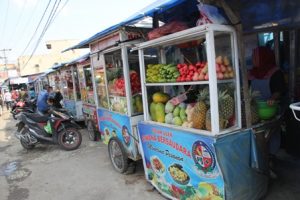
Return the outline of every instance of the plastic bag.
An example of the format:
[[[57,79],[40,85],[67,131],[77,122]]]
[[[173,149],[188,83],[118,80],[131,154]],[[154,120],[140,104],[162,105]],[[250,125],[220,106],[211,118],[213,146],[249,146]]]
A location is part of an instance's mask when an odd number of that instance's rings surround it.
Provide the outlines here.
[[[200,19],[198,20],[196,25],[198,26],[206,24],[228,24],[228,22],[226,18],[222,12],[222,10],[214,6],[205,4],[198,4],[198,9],[200,12]]]
[[[178,21],[173,21],[153,30],[148,33],[148,39],[150,40],[158,38],[172,33],[178,32],[183,30],[188,29],[188,27],[185,23]]]
[[[52,130],[51,125],[49,119],[47,122],[47,125],[44,126],[44,130],[49,134],[52,134]]]

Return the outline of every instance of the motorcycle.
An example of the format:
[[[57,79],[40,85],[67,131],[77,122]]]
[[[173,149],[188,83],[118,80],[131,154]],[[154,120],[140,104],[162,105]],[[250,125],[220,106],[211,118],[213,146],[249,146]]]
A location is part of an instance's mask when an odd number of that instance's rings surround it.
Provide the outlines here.
[[[49,111],[50,115],[43,115],[39,113],[31,113],[23,112],[18,114],[17,117],[20,121],[16,124],[17,128],[15,135],[19,139],[22,146],[26,149],[33,149],[37,143],[49,144],[58,144],[62,149],[67,150],[74,150],[78,148],[81,144],[82,140],[82,134],[77,130],[81,128],[76,124],[71,117],[62,111],[58,110]]]
[[[12,114],[14,119],[16,120],[17,119],[16,116],[18,113],[23,112],[34,113],[36,110],[36,99],[32,99],[28,101],[23,101],[19,100],[15,102],[12,106],[11,114]]]

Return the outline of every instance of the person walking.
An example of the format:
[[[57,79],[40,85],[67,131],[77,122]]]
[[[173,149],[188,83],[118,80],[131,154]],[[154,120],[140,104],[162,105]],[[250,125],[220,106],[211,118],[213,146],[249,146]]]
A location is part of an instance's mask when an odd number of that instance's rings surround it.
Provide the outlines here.
[[[0,91],[0,116],[2,116],[3,112],[3,106],[4,102],[2,93]]]
[[[7,90],[5,90],[4,99],[4,101],[6,105],[7,110],[9,110],[10,106],[11,108],[12,98],[12,94]]]

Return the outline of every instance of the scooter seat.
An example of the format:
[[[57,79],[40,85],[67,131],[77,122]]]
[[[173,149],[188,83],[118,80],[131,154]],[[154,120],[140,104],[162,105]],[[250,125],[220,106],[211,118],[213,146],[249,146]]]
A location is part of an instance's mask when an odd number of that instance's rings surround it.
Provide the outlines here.
[[[36,123],[47,122],[48,120],[48,116],[46,115],[42,115],[38,113],[23,113],[26,117],[33,121],[38,122]]]

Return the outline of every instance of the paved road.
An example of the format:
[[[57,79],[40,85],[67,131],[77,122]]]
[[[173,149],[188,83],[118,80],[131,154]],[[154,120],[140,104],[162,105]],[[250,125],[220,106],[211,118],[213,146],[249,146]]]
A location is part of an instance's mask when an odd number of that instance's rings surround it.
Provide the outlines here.
[[[83,141],[80,149],[70,152],[64,151],[53,145],[39,145],[34,150],[28,151],[23,149],[18,141],[12,134],[15,129],[14,125],[16,122],[12,120],[9,113],[5,113],[0,119],[0,200],[39,200],[43,199],[52,200],[77,200],[81,199],[86,200],[120,200],[124,199],[137,200],[143,199],[144,200],[156,200],[165,199],[155,190],[153,190],[145,180],[141,162],[139,165],[136,173],[131,175],[121,175],[114,171],[108,158],[107,147],[100,142],[95,142],[89,141],[84,129],[82,132],[84,134]]]
[[[0,119],[0,200],[39,200],[43,199],[52,200],[124,200],[163,200],[164,198],[145,181],[141,162],[138,166],[137,173],[130,175],[121,175],[114,171],[108,158],[107,147],[100,142],[95,142],[89,141],[85,130],[82,130],[83,136],[83,143],[79,149],[71,152],[64,151],[53,145],[39,145],[34,150],[28,151],[24,150],[17,139],[12,135],[15,130],[14,126],[16,122],[11,117],[7,111]],[[271,181],[270,188],[265,200],[296,200],[300,199],[300,160],[289,157],[285,154],[280,154],[276,169],[279,175],[278,179]]]

